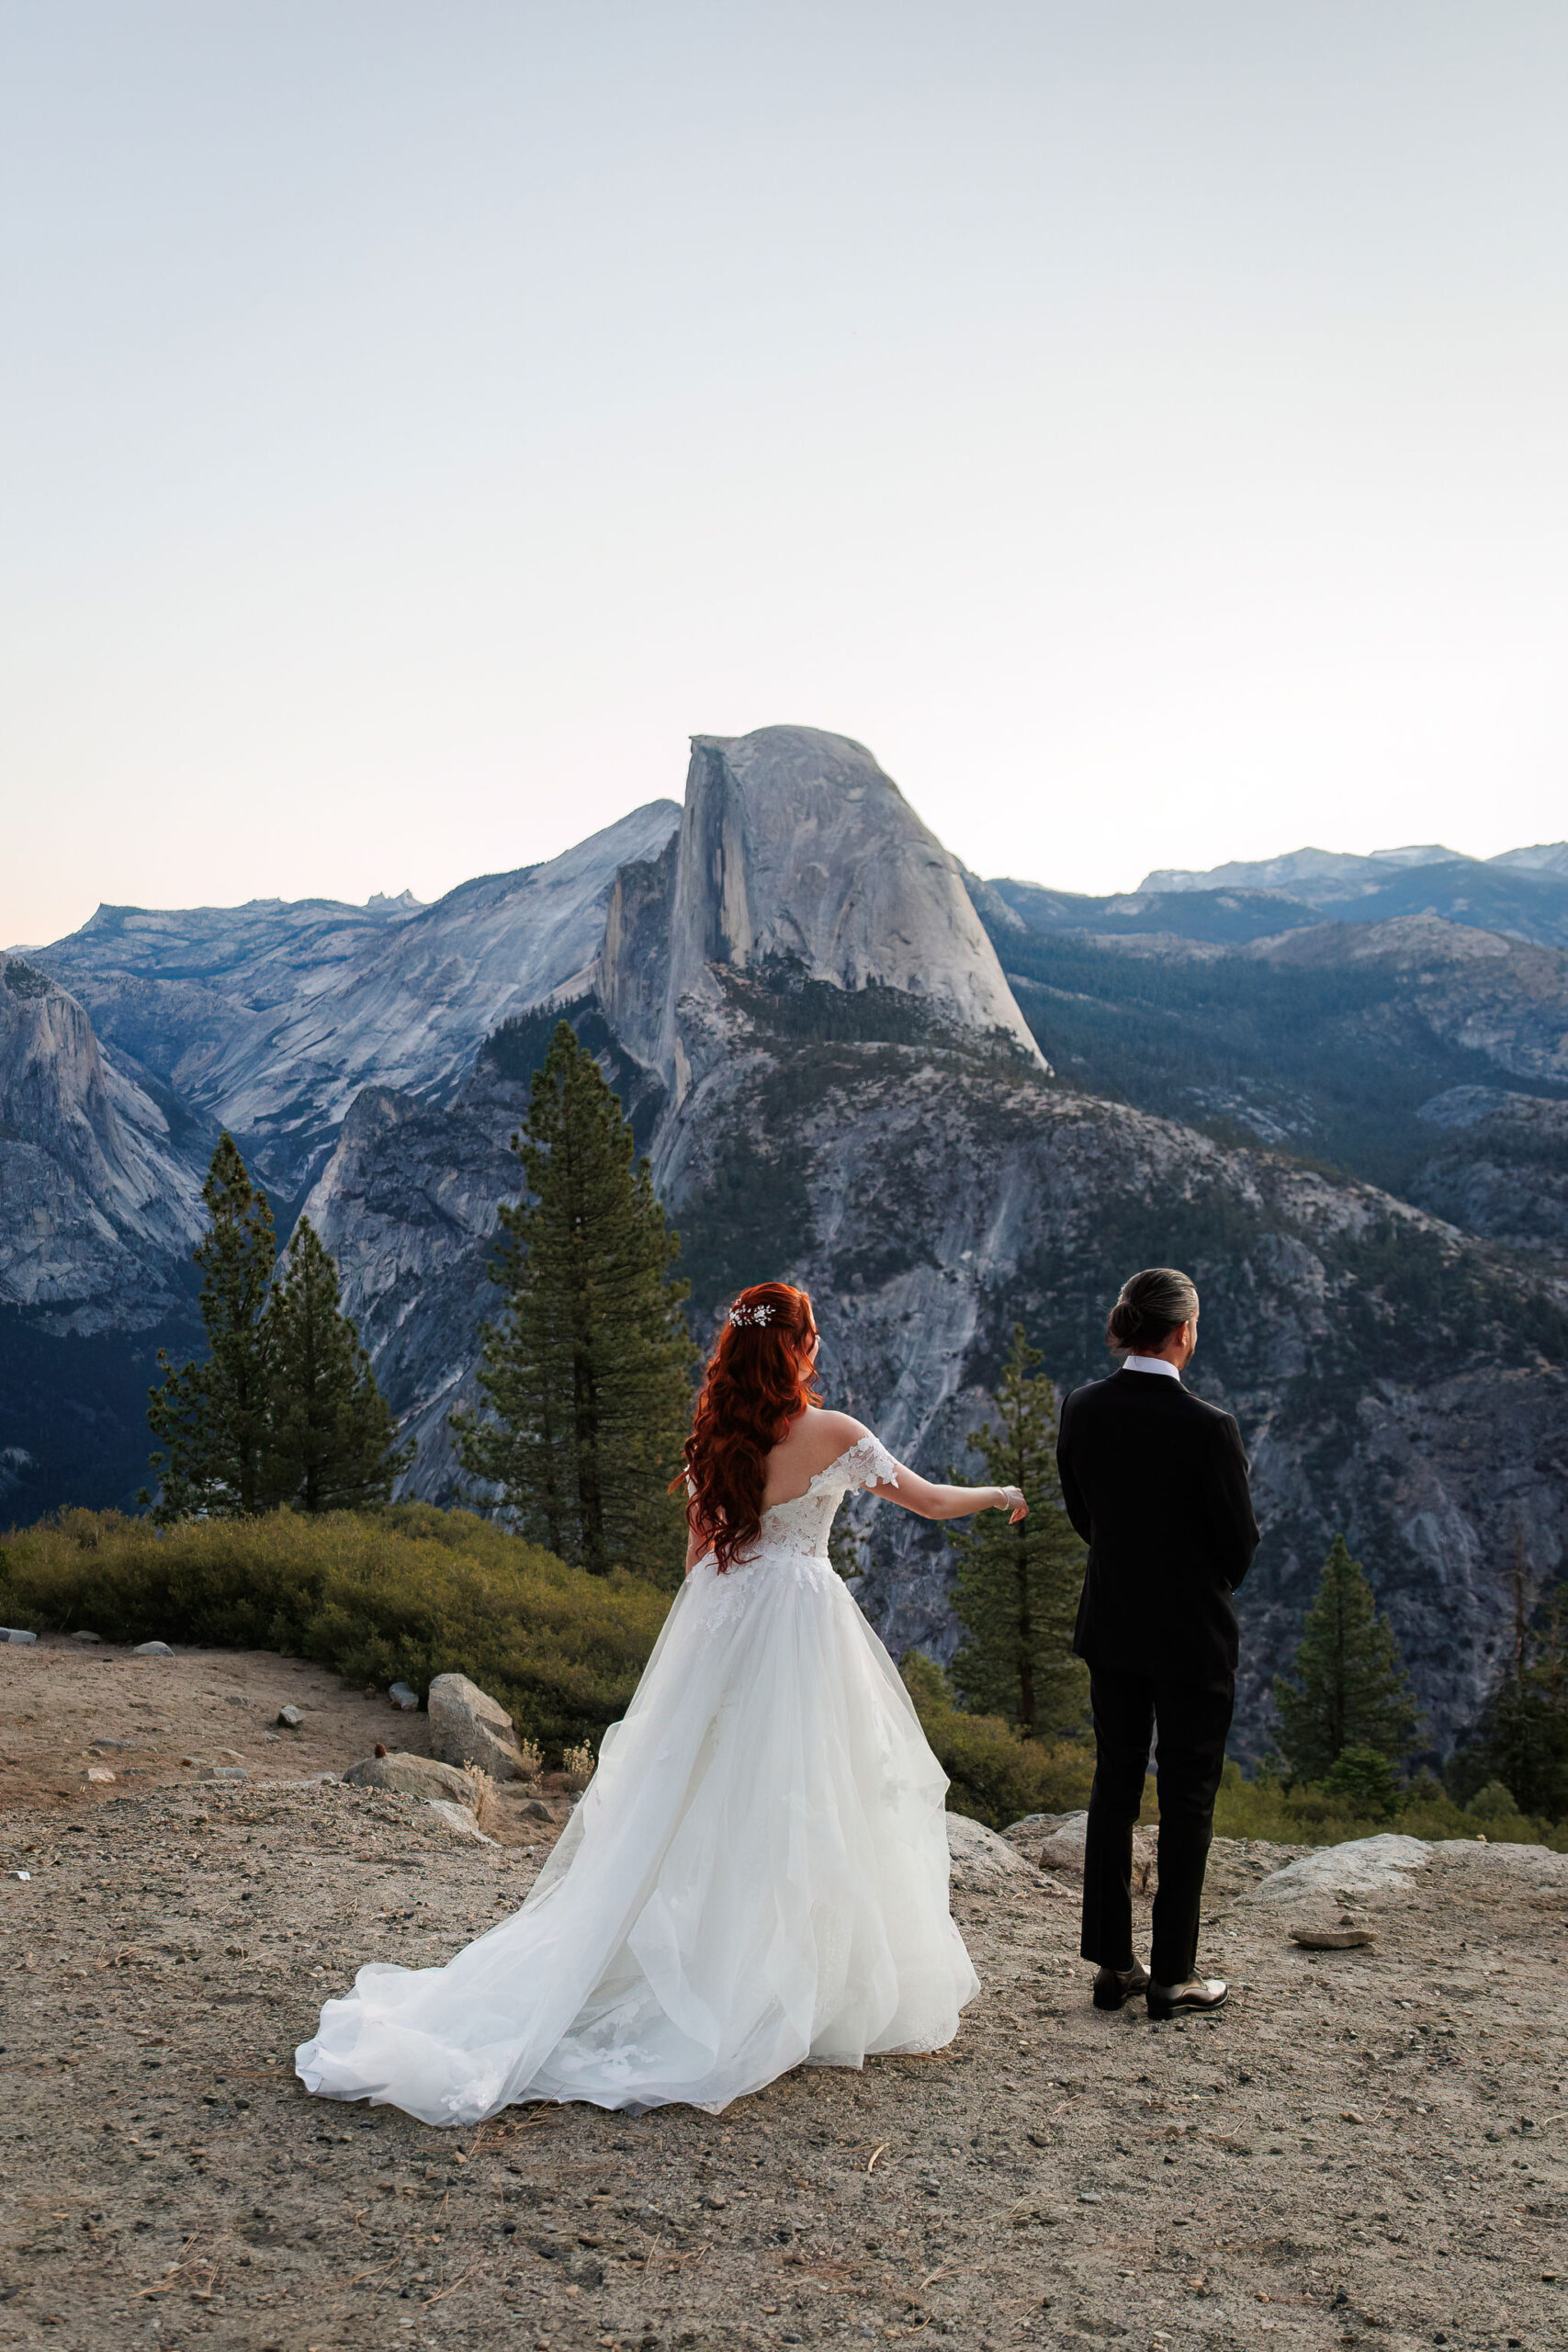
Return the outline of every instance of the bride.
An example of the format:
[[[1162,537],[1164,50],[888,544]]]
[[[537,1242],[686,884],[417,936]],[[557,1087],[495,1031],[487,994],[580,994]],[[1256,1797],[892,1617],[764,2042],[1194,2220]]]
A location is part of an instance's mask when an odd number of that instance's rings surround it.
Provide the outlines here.
[[[887,1655],[828,1561],[828,1532],[845,1492],[860,1486],[929,1520],[1028,1507],[1018,1489],[932,1485],[904,1467],[853,1418],[820,1408],[813,1380],[819,1339],[807,1294],[780,1282],[743,1290],[719,1329],[686,1448],[687,1572],[624,1721],[605,1732],[596,1774],[522,1907],[435,1970],[367,1964],[348,1996],[325,2004],[315,2038],[297,2050],[297,2073],[313,2094],[392,2104],[433,2124],[471,2125],[513,2101],[579,2100],[634,2110],[681,2101],[716,2112],[802,2063],[858,2066],[868,2052],[933,2050],[950,2041],[978,1983],[949,1910],[943,1776]]]

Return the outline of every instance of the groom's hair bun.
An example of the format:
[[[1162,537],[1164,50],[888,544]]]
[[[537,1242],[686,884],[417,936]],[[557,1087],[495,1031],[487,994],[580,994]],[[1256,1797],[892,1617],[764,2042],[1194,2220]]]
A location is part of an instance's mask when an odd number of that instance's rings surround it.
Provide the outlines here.
[[[1142,1270],[1125,1282],[1106,1322],[1106,1344],[1114,1351],[1139,1353],[1159,1347],[1174,1329],[1198,1316],[1199,1296],[1189,1276],[1169,1266]]]

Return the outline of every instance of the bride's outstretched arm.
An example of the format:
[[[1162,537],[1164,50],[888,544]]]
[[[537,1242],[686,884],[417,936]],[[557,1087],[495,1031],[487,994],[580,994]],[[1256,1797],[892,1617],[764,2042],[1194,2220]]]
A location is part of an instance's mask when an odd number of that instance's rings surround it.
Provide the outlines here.
[[[992,1486],[969,1487],[927,1481],[900,1464],[896,1482],[878,1480],[874,1492],[927,1520],[948,1521],[992,1509],[1006,1510],[1012,1524],[1028,1516],[1028,1505],[1019,1487]]]

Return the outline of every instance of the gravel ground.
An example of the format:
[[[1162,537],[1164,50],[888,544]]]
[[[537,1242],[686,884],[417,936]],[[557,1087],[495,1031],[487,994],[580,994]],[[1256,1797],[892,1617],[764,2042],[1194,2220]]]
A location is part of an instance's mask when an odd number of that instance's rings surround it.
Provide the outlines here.
[[[1310,1954],[1289,1940],[1303,1915],[1252,1897],[1287,1849],[1217,1846],[1203,1961],[1235,1987],[1224,2018],[1150,2026],[1140,2008],[1105,2018],[1089,2007],[1071,1891],[1031,1870],[954,1901],[985,1985],[951,2051],[846,2072],[802,2070],[716,2119],[671,2109],[634,2120],[585,2109],[514,2110],[479,2132],[436,2132],[398,2114],[310,2101],[291,2076],[291,2049],[363,1959],[436,1962],[524,1895],[552,1831],[511,1803],[492,1846],[460,1838],[414,1801],[329,1785],[286,1785],[264,1718],[284,1697],[309,1705],[308,1668],[190,1654],[163,1663],[44,1645],[0,1653],[0,1737],[14,1765],[0,1828],[0,2346],[197,2345],[293,2352],[333,2346],[719,2347],[944,2336],[958,2346],[1561,2346],[1568,2341],[1568,2032],[1561,1950],[1568,1863],[1535,1849],[1441,1848],[1406,1886],[1358,1902],[1372,1948]],[[412,1728],[316,1676],[319,1708],[283,1760],[340,1770],[378,1736],[413,1747]],[[85,1783],[86,1752],[149,1711],[170,1737],[138,1751],[142,1782]],[[255,1770],[246,1781],[211,1781],[195,1731],[220,1720]],[[48,1750],[51,1772],[19,1792],[17,1774]]]

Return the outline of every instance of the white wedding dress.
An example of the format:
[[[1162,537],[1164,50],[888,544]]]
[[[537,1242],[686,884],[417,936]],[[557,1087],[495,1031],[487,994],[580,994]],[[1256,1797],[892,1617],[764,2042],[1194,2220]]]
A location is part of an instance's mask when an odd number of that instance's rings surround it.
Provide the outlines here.
[[[315,2038],[297,2050],[297,2073],[313,2094],[392,2104],[433,2124],[471,2125],[513,2101],[579,2100],[633,2110],[680,2101],[716,2112],[802,2063],[858,2066],[868,2052],[933,2050],[949,2042],[979,1984],[950,1913],[943,1777],[890,1659],[828,1560],[827,1535],[843,1494],[856,1484],[897,1483],[897,1464],[869,1435],[816,1476],[803,1495],[766,1510],[754,1555],[721,1576],[709,1555],[697,1563],[676,1598],[625,1719],[605,1732],[597,1772],[522,1907],[435,1970],[367,1964],[348,1996],[325,2004]]]

